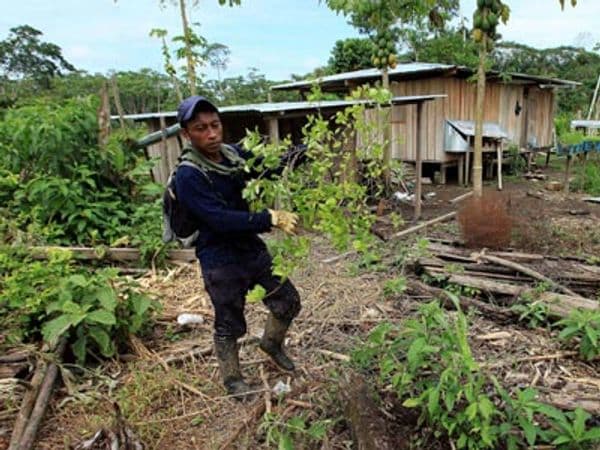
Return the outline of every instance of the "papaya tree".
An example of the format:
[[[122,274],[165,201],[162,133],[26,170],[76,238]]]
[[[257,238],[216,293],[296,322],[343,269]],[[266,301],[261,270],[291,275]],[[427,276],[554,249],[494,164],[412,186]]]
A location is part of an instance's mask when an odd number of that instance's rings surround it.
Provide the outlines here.
[[[477,73],[477,90],[476,97],[474,151],[472,172],[474,193],[478,196],[482,196],[482,155],[483,113],[485,93],[486,69],[487,55],[493,48],[495,42],[501,37],[496,30],[500,21],[506,24],[510,15],[510,7],[501,0],[477,0],[477,7],[473,15],[473,26],[472,37],[479,47],[479,61]],[[559,0],[560,6],[564,10],[565,0]],[[576,7],[577,0],[570,0],[571,6]]]
[[[473,15],[473,29],[472,34],[473,40],[479,45],[479,60],[477,74],[477,83],[475,113],[475,129],[473,163],[472,173],[473,183],[473,189],[476,196],[482,196],[482,179],[483,171],[482,166],[483,116],[486,82],[486,69],[487,55],[493,49],[494,43],[501,37],[497,32],[497,27],[500,21],[507,23],[510,13],[510,8],[500,0],[477,0],[477,7]]]
[[[396,49],[399,33],[402,27],[421,22],[427,17],[432,27],[442,27],[446,20],[456,15],[459,7],[459,0],[324,0],[330,9],[347,17],[350,24],[358,29],[360,33],[368,35],[374,42],[372,60],[373,65],[381,70],[382,76],[382,86],[389,91],[389,68],[396,68],[397,60]],[[388,122],[384,127],[384,149],[383,160],[385,185],[389,189],[391,176],[389,168],[391,160],[391,147],[389,143],[390,130]]]
[[[179,10],[182,22],[182,28],[183,32],[182,39],[184,45],[182,53],[186,60],[187,69],[188,83],[191,95],[196,95],[197,91],[196,77],[196,68],[198,56],[194,49],[199,43],[198,39],[199,37],[191,28],[188,16],[186,0],[171,0],[171,2],[178,5]],[[227,5],[232,7],[241,4],[241,0],[218,0],[220,5]],[[193,0],[191,5],[197,5],[200,0]],[[160,5],[164,6],[167,0],[160,0]]]

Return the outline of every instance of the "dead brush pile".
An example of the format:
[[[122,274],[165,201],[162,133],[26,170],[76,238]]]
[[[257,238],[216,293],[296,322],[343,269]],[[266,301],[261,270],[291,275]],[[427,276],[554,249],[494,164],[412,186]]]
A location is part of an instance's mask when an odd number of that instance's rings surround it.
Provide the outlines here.
[[[458,219],[462,236],[466,246],[472,248],[484,248],[498,249],[506,247],[510,244],[511,240],[513,221],[508,210],[508,201],[506,197],[500,193],[494,192],[484,192],[481,197],[474,196],[466,201],[458,214]]]

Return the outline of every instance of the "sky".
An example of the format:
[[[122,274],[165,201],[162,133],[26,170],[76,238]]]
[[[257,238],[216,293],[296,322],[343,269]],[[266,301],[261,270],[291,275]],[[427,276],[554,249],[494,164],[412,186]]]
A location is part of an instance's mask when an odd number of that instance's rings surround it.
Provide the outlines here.
[[[92,73],[113,70],[135,70],[145,67],[162,71],[163,63],[160,40],[148,36],[153,27],[166,29],[171,37],[180,34],[180,15],[171,0],[166,0],[162,9],[158,0],[24,0],[16,6],[15,0],[0,0],[0,40],[5,39],[12,27],[28,24],[43,32],[42,40],[60,45],[66,59],[78,68]],[[227,45],[231,49],[230,61],[224,77],[245,75],[252,66],[271,80],[287,80],[292,74],[303,74],[325,64],[336,40],[359,36],[356,30],[347,24],[345,18],[332,12],[318,0],[242,0],[242,7],[221,7],[216,0],[198,0],[190,12],[190,21],[200,23],[200,29],[195,29],[209,41]],[[597,25],[600,14],[600,0],[579,0],[576,8],[567,5],[562,12],[558,0],[506,0],[512,11],[508,26],[498,27],[504,39],[517,41],[538,48],[544,48],[561,45],[581,45],[591,49],[595,43],[600,42],[600,30]],[[471,17],[477,0],[461,0],[461,16]],[[216,72],[209,68],[202,70],[208,78],[216,78]]]

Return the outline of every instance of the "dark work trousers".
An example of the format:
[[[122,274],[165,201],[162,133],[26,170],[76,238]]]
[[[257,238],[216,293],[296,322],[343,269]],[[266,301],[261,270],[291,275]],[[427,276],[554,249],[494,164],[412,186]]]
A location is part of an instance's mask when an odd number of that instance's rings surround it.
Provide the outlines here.
[[[246,293],[258,284],[265,288],[267,296],[262,300],[275,317],[283,321],[290,322],[299,312],[301,308],[299,295],[293,284],[288,279],[282,283],[280,278],[272,274],[272,260],[267,251],[263,250],[258,253],[248,253],[240,255],[240,260],[236,263],[202,271],[205,287],[212,301],[215,311],[215,336],[239,338],[245,334],[247,329],[244,313]]]

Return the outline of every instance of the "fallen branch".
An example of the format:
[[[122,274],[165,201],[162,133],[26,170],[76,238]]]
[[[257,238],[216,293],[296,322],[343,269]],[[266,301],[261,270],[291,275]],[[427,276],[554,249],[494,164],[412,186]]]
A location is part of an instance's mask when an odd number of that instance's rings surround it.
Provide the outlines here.
[[[459,202],[472,196],[473,195],[473,191],[471,191],[464,194],[458,196],[450,200],[449,201],[450,204],[455,204]]]
[[[387,240],[391,240],[400,238],[412,233],[418,231],[427,227],[434,224],[449,220],[455,217],[457,213],[455,212],[451,212],[419,224],[404,230],[398,232],[391,235]],[[332,263],[345,258],[357,253],[353,250],[354,251],[349,251],[334,257],[328,258],[322,261],[323,263],[328,264]]]
[[[20,450],[30,450],[35,442],[36,434],[48,404],[56,380],[58,376],[59,370],[56,362],[50,362],[42,380],[37,397],[22,433],[19,439],[19,444],[13,448]],[[56,361],[60,361],[66,347],[66,337],[59,342],[54,355]],[[13,446],[8,449],[12,450]]]
[[[317,352],[329,357],[335,359],[345,362],[349,362],[351,358],[347,355],[342,354],[323,349],[316,349]]]

